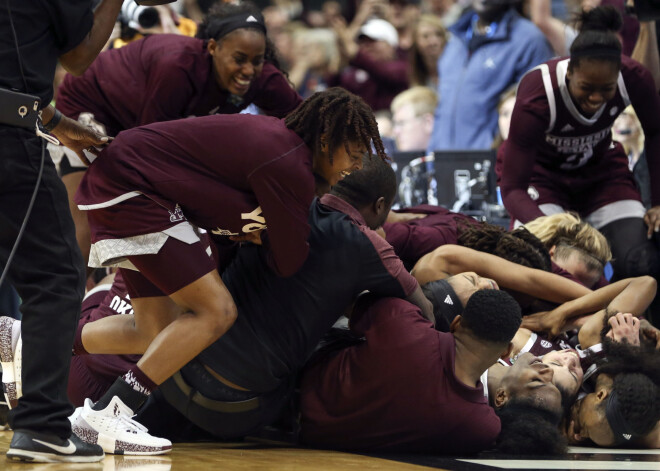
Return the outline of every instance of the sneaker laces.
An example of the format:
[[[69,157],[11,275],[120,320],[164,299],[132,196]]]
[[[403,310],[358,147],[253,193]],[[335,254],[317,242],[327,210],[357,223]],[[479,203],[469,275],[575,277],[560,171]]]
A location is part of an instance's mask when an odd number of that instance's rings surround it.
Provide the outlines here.
[[[147,433],[148,429],[144,426],[132,418],[123,414],[119,414],[121,415],[116,416],[119,426],[126,427],[125,431],[132,433]]]

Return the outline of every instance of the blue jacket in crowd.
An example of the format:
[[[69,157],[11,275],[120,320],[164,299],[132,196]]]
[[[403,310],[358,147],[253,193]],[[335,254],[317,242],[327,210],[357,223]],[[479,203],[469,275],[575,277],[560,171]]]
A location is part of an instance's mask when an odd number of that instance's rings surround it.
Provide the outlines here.
[[[438,91],[440,100],[435,112],[434,128],[431,137],[428,150],[467,149],[489,149],[496,134],[498,117],[497,108],[500,96],[509,87],[517,83],[528,70],[552,57],[552,51],[541,31],[529,21],[521,17],[515,10],[510,9],[498,23],[491,25],[490,32],[484,35],[472,35],[472,28],[476,21],[476,14],[471,11],[462,16],[450,29],[452,35],[438,63],[439,79]]]

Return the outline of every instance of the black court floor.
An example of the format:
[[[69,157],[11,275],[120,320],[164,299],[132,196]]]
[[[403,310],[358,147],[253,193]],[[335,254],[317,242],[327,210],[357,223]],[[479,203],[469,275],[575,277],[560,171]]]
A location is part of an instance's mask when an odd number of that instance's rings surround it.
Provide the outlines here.
[[[387,458],[407,463],[419,465],[429,468],[444,469],[454,471],[488,471],[513,469],[521,471],[528,470],[660,470],[660,450],[636,450],[571,447],[567,455],[559,459],[554,457],[537,457],[529,459],[522,459],[518,457],[503,457],[453,458],[426,456],[391,456]]]

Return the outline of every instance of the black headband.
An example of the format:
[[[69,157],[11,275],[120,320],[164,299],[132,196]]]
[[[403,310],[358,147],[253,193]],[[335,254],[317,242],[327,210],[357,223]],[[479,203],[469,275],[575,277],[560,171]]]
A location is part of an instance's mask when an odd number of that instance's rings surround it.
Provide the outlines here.
[[[571,59],[575,59],[593,57],[604,57],[616,59],[621,60],[621,51],[620,49],[597,46],[599,47],[594,47],[571,51],[570,56]]]
[[[618,445],[629,442],[630,439],[637,436],[628,424],[626,420],[623,416],[616,391],[614,389],[609,393],[606,405],[606,418],[613,432],[615,439],[615,445]]]
[[[236,29],[247,28],[256,28],[263,32],[266,36],[266,28],[263,16],[259,13],[253,12],[254,13],[245,12],[222,19],[209,25],[208,34],[208,38],[220,39]]]
[[[422,287],[425,296],[432,302],[436,326],[437,330],[448,332],[451,323],[455,317],[463,313],[463,307],[460,300],[447,280],[443,279],[434,281],[426,284]]]

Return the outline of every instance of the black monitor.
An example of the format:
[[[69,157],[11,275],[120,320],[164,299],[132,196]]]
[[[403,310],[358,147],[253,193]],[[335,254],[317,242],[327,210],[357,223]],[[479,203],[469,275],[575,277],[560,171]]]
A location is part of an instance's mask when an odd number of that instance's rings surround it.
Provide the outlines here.
[[[396,209],[402,207],[408,207],[417,205],[427,203],[424,186],[417,176],[411,177],[411,161],[413,164],[413,169],[417,169],[416,161],[426,155],[426,151],[420,150],[421,151],[395,152],[390,156],[392,159],[392,167],[395,171],[397,182],[397,191],[393,206]],[[417,190],[411,188],[411,185],[417,185]]]
[[[496,189],[495,162],[496,156],[495,150],[475,150],[453,151],[434,151],[434,173],[437,191],[436,196],[439,204],[455,211],[480,208],[484,202],[490,204],[498,204]]]
[[[483,208],[483,203],[494,204],[498,203],[496,191],[495,164],[495,150],[453,150],[451,151],[437,151],[430,155],[423,151],[411,152],[399,152],[392,155],[393,165],[397,178],[397,192],[394,208],[415,206],[421,204],[431,204],[444,206],[455,211],[463,211]]]

